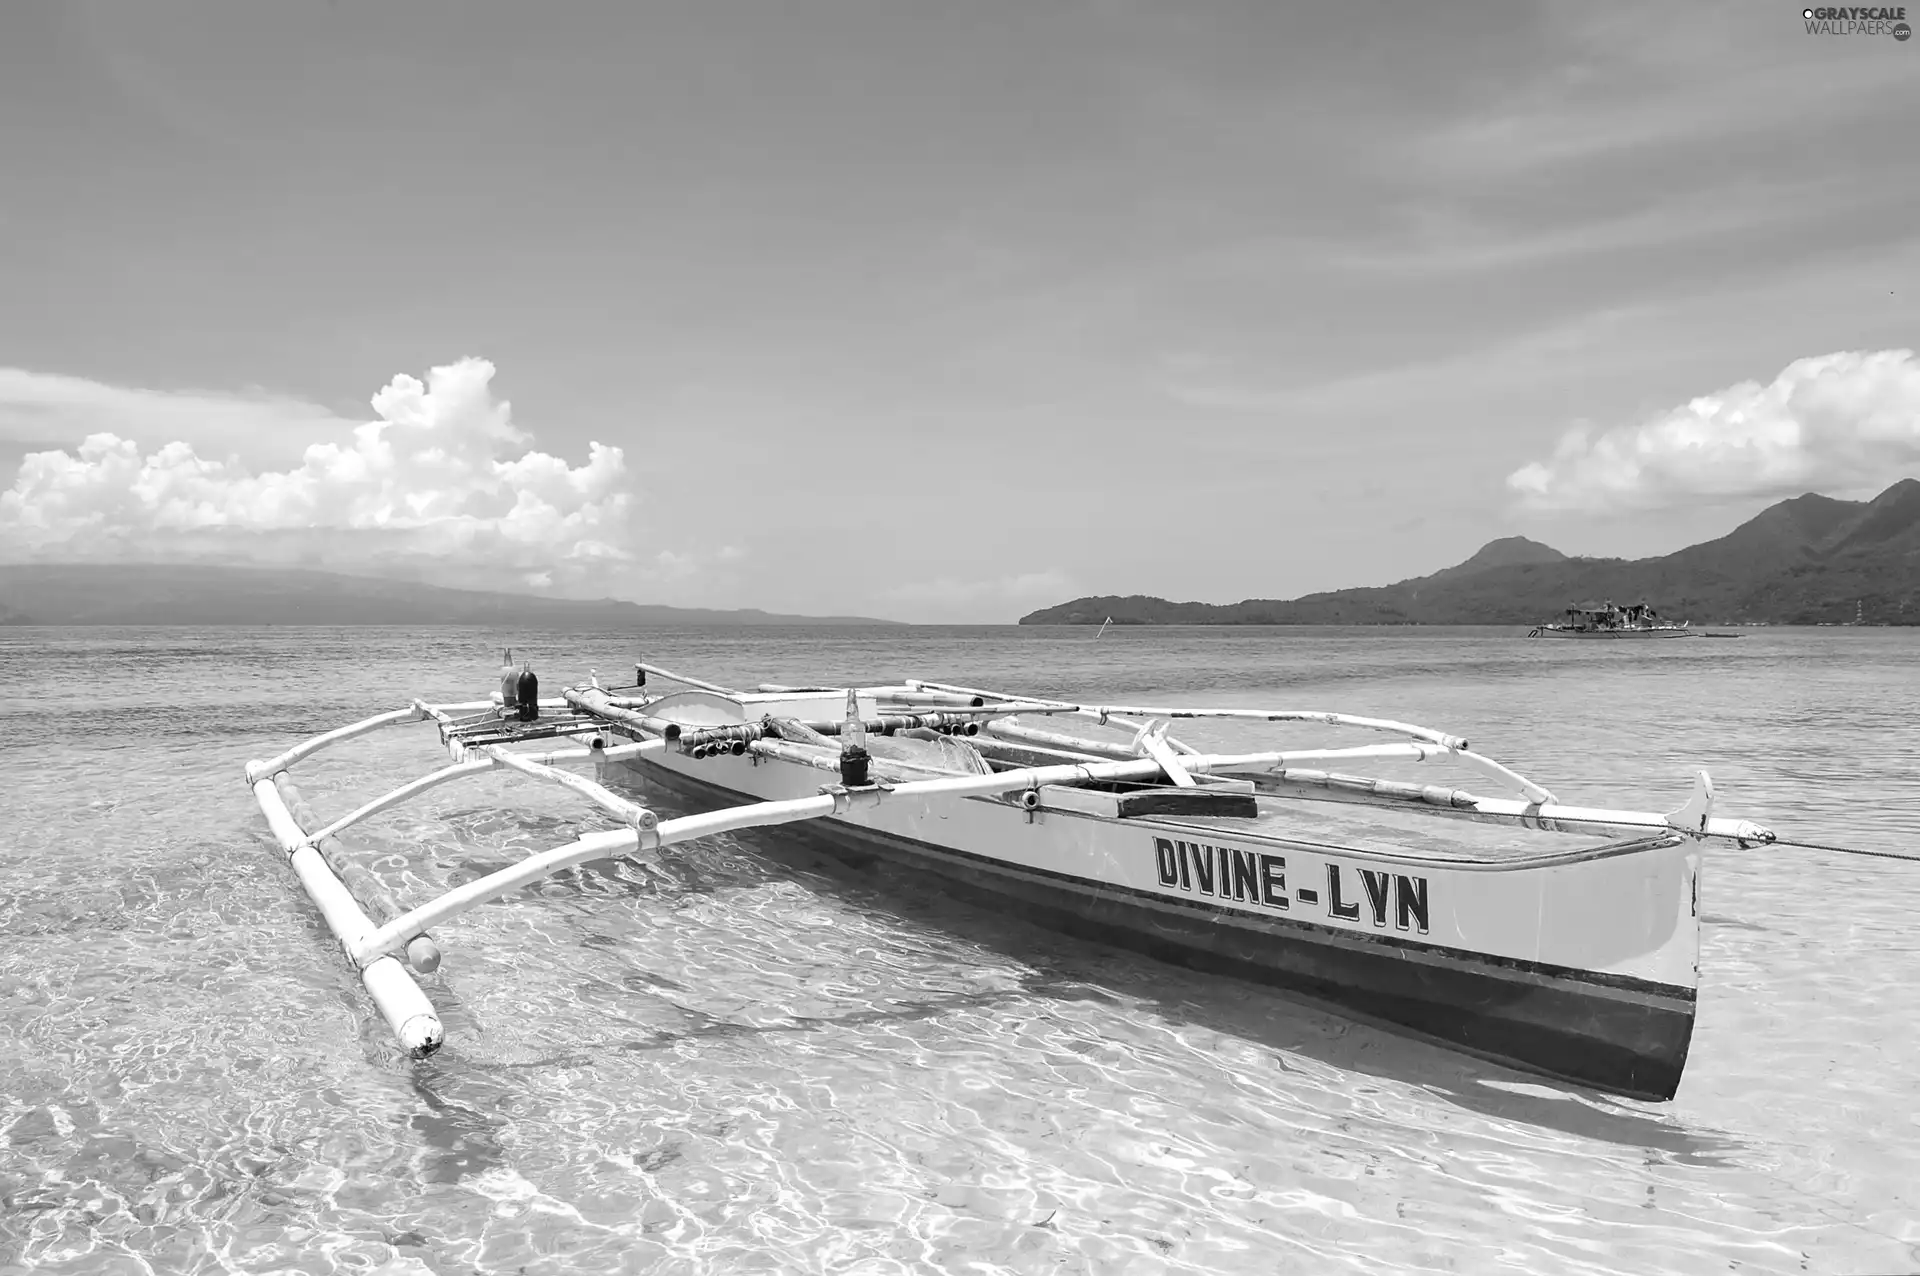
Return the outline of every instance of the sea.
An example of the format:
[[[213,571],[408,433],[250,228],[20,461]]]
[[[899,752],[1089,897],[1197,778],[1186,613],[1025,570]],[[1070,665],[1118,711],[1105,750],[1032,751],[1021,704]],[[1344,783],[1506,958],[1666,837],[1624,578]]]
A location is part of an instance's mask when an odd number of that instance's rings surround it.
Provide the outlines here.
[[[447,1046],[425,1062],[405,1059],[269,836],[242,769],[304,737],[408,702],[485,696],[509,645],[551,689],[588,678],[627,682],[636,658],[721,683],[877,683],[919,677],[1102,702],[1325,709],[1440,726],[1577,803],[1671,810],[1707,769],[1719,808],[1818,847],[1920,855],[1920,629],[1765,627],[1732,639],[1629,643],[1532,641],[1510,628],[733,628],[593,632],[292,627],[0,629],[0,1273],[354,1273],[363,1276],[601,1273],[1880,1273],[1920,1271],[1920,863],[1789,845],[1706,851],[1699,1027],[1674,1101],[1626,1102],[1505,1070],[1247,985],[1063,937],[959,900],[904,870],[848,866],[775,829],[579,866],[436,929],[445,963],[422,983],[446,1022]],[[554,786],[491,774],[375,819],[358,840],[387,885],[412,902],[609,822]],[[429,726],[368,735],[296,768],[309,802],[329,816],[446,761]],[[1184,722],[1177,735],[1201,747],[1320,740],[1311,730]],[[1407,772],[1486,791],[1483,780],[1430,763]]]

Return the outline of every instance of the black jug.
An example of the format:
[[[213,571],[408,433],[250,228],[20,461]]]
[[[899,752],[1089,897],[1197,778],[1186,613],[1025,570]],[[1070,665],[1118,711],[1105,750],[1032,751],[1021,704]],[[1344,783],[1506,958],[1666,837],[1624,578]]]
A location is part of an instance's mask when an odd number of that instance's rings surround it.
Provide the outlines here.
[[[523,722],[536,720],[538,716],[538,680],[529,663],[524,665],[515,679],[513,702],[516,706],[518,719]]]

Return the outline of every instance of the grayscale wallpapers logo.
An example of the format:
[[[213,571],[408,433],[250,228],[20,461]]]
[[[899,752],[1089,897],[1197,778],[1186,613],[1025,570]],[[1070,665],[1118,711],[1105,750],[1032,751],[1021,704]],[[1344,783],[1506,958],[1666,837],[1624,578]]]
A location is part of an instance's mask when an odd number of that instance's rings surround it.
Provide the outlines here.
[[[1905,6],[1827,7],[1807,7],[1803,11],[1807,35],[1854,36],[1891,35],[1896,41],[1905,42],[1911,37]]]

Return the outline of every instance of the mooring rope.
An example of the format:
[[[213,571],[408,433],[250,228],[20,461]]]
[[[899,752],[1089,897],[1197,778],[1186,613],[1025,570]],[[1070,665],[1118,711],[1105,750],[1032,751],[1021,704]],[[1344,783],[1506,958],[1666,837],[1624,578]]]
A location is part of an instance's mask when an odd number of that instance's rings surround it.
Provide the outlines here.
[[[1920,854],[1911,854],[1896,852],[1871,850],[1837,845],[1797,841],[1776,838],[1770,845],[1775,846],[1811,849],[1869,857],[1920,862]]]

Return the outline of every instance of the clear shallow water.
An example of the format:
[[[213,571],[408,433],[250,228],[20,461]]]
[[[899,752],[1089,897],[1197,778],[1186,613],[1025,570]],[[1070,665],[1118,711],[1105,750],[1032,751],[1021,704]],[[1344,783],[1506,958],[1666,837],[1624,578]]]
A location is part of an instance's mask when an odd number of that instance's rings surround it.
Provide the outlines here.
[[[655,864],[591,864],[436,930],[447,962],[426,984],[450,1038],[433,1060],[405,1062],[274,847],[240,775],[246,760],[405,700],[483,695],[507,642],[532,658],[547,687],[648,659],[717,681],[874,681],[915,675],[1104,698],[1331,708],[1447,727],[1573,800],[1668,808],[1685,799],[1693,765],[1712,771],[1723,809],[1807,840],[1920,852],[1920,631],[1754,630],[1741,640],[1636,645],[1527,642],[1509,630],[1079,630],[679,630],[630,635],[293,629],[0,631],[0,1272],[714,1272],[1864,1272],[1920,1269],[1919,866],[1789,849],[1709,851],[1700,1016],[1687,1076],[1673,1104],[1634,1104],[1556,1088],[1281,999],[1068,939],[940,898],[912,875],[856,875],[774,833],[684,847]],[[532,782],[492,777],[376,821],[361,839],[401,895],[412,900],[603,823]],[[442,761],[429,729],[374,736],[299,768],[309,801],[330,814]],[[1197,744],[1248,742],[1255,732],[1217,724],[1180,733]]]

